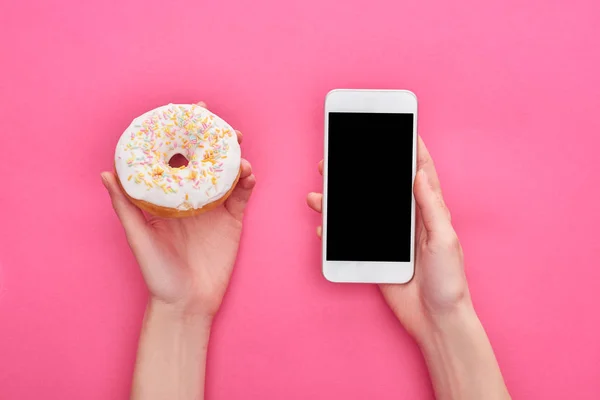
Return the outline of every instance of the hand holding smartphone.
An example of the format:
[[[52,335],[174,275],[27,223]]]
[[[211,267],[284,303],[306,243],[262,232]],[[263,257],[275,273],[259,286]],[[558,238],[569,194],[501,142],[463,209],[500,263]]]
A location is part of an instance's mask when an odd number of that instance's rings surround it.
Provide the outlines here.
[[[325,138],[322,252],[323,276],[333,282],[380,283],[405,283],[411,280],[414,274],[415,208],[413,189],[416,168],[417,118],[417,98],[412,92],[401,90],[362,90],[338,89],[328,93],[325,103]]]

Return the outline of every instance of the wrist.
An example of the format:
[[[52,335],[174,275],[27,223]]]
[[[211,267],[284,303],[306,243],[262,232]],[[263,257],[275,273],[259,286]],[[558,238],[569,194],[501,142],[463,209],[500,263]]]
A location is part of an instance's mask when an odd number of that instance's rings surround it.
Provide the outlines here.
[[[140,341],[132,390],[131,399],[200,399],[204,389],[204,372],[212,319],[204,314],[190,313],[178,304],[169,303],[151,297],[148,303],[140,337]]]
[[[181,327],[193,330],[206,330],[210,331],[213,319],[212,315],[198,311],[184,304],[176,303],[170,303],[152,296],[149,300],[147,307],[147,313],[152,315],[165,323],[181,326]]]
[[[484,328],[471,303],[461,304],[449,312],[435,316],[432,320],[429,331],[419,344],[432,378],[437,399],[510,399],[491,345]]]
[[[481,325],[479,319],[471,302],[466,299],[457,303],[441,312],[435,312],[429,313],[428,317],[427,330],[417,340],[420,347],[424,350],[429,350],[437,344],[450,340],[454,337],[459,336],[466,336],[473,335]]]

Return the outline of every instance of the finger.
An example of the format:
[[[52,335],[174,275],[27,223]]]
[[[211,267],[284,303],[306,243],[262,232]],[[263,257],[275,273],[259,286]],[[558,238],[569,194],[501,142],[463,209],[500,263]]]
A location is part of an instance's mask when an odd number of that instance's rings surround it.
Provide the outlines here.
[[[323,172],[324,160],[321,160],[318,165],[318,170],[321,175],[323,175]]]
[[[418,136],[418,154],[417,169],[423,170],[426,172],[429,182],[432,187],[434,191],[438,192],[443,201],[443,196],[440,182],[433,160],[424,142],[420,136]],[[447,217],[451,220],[451,213],[446,206]]]
[[[128,200],[122,191],[115,175],[110,172],[103,172],[101,175],[102,181],[108,192],[114,209],[119,219],[125,230],[128,240],[132,246],[139,242],[146,233],[148,228],[145,218],[141,210]]]
[[[426,239],[426,235],[423,234],[425,230],[422,219],[420,210],[418,206],[417,205],[415,212],[415,233],[417,241],[419,241],[422,239]]]
[[[246,178],[252,174],[252,167],[250,163],[245,159],[241,159],[240,174],[240,179],[242,179]]]
[[[233,217],[241,221],[243,217],[244,212],[253,190],[256,184],[256,177],[252,174],[239,180],[235,188],[230,196],[225,203],[225,207]]]
[[[205,102],[201,101],[195,104],[197,104],[197,105],[206,109],[207,109],[207,106]]]
[[[322,238],[322,226],[318,226],[317,229],[317,236],[320,238]]]
[[[434,191],[441,191],[440,183],[435,167],[433,160],[424,142],[420,136],[418,136],[417,155],[417,170],[424,170],[426,173],[430,184]]]
[[[429,237],[436,235],[451,233],[453,229],[449,220],[447,211],[440,193],[434,190],[427,174],[424,170],[419,170],[416,174],[414,191],[415,199],[420,212],[421,219]]]
[[[238,186],[243,189],[248,190],[253,189],[256,183],[256,179],[254,175],[253,174],[241,180],[240,180]]]
[[[312,192],[308,194],[307,199],[307,203],[310,208],[317,212],[321,213],[322,212],[322,208],[323,194],[319,193]]]

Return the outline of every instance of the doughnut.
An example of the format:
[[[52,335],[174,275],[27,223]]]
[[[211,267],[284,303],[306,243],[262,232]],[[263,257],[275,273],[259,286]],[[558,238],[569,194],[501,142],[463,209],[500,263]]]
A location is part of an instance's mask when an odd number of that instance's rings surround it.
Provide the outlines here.
[[[236,133],[226,122],[205,108],[195,104],[168,104],[149,111],[134,119],[119,139],[115,153],[115,171],[122,190],[135,205],[153,215],[168,218],[177,218],[193,216],[217,207],[225,201],[233,190],[239,178],[241,163],[241,152]],[[187,165],[178,167],[169,165],[172,157],[178,154],[187,159]]]

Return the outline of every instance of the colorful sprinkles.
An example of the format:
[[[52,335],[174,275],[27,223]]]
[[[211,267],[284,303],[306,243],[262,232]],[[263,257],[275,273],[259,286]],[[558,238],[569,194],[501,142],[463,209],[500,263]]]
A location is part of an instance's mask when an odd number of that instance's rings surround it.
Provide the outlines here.
[[[130,135],[130,139],[124,146],[126,165],[131,169],[126,180],[133,180],[135,184],[144,186],[149,190],[157,186],[167,195],[175,193],[183,189],[185,182],[191,182],[193,189],[205,188],[207,197],[217,191],[220,174],[223,170],[229,149],[226,137],[232,137],[235,133],[230,130],[217,127],[213,124],[214,115],[195,105],[186,107],[178,105],[171,105],[158,112],[151,113],[142,120],[136,122]],[[174,168],[168,165],[170,157],[179,153],[186,157],[189,164],[185,167]],[[184,199],[189,200],[187,192]]]

